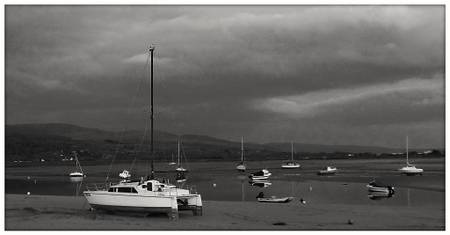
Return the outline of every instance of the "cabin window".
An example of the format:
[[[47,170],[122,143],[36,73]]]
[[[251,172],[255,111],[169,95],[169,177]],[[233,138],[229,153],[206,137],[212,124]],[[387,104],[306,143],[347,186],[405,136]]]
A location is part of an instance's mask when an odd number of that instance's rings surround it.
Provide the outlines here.
[[[116,191],[115,188],[109,188],[108,192],[115,192]]]
[[[147,184],[147,189],[148,191],[152,191],[152,187],[153,189],[152,185],[152,184],[153,183],[149,182]]]
[[[138,192],[134,189],[136,188],[130,187],[121,187],[117,188],[118,190],[118,192],[127,193],[136,193]]]

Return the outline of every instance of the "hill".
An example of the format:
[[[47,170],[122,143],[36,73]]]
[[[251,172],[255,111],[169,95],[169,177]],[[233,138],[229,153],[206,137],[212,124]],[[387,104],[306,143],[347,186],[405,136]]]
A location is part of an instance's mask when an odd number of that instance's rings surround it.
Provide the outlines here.
[[[60,123],[50,123],[46,124],[31,124],[5,125],[5,154],[7,162],[20,161],[39,161],[43,159],[53,161],[59,161],[69,155],[73,151],[77,151],[82,159],[95,161],[108,160],[115,157],[119,160],[141,159],[148,158],[150,152],[149,137],[142,131],[115,132]],[[204,159],[238,161],[240,157],[240,142],[229,141],[202,135],[184,135],[179,137],[174,134],[157,130],[154,135],[155,159],[168,161],[170,155],[176,153],[177,139],[181,139],[183,152],[187,155],[189,160],[206,160]],[[369,146],[361,146],[327,145],[295,143],[295,150],[302,156],[308,156],[308,158],[337,158],[346,157],[348,153],[366,153],[357,155],[358,157],[371,156],[381,153],[403,152],[404,150]],[[265,144],[245,143],[245,155],[247,160],[270,159],[285,159],[290,152],[290,143],[269,143]]]

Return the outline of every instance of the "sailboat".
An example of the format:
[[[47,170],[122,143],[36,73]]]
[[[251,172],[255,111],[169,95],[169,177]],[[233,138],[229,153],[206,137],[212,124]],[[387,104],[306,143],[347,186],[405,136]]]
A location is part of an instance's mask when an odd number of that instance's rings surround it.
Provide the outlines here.
[[[241,137],[241,161],[236,167],[237,170],[240,171],[244,172],[246,170],[246,166],[244,160],[244,152],[243,141],[243,137]]]
[[[401,174],[410,175],[415,175],[419,174],[422,175],[423,171],[424,170],[420,168],[416,168],[413,164],[412,166],[409,162],[408,138],[408,136],[406,136],[406,166],[403,167],[399,169],[399,170]]]
[[[151,161],[151,174],[147,176],[145,180],[143,176],[140,180],[123,180],[115,184],[106,184],[106,186],[96,186],[93,188],[88,188],[83,193],[88,202],[93,209],[112,211],[122,211],[153,212],[164,212],[168,214],[171,219],[178,219],[178,210],[192,210],[194,215],[202,215],[202,202],[201,195],[186,189],[178,188],[174,185],[168,183],[164,180],[161,182],[154,177],[153,161]],[[150,109],[151,107],[150,118],[151,122],[150,129],[150,146],[151,156],[154,157],[153,144],[153,119],[154,114],[153,109],[153,54],[156,47],[150,46],[149,51],[151,58],[150,70],[151,78],[151,92]]]
[[[299,168],[300,166],[300,164],[294,161],[293,156],[294,156],[293,143],[292,141],[291,144],[291,157],[290,161],[284,162],[286,163],[283,163],[281,167],[284,169],[288,169]]]
[[[178,163],[174,162],[174,156],[172,152],[172,156],[171,154],[172,158],[171,162],[168,163],[168,165],[175,165]]]
[[[177,165],[178,167],[176,169],[177,172],[185,172],[188,170],[184,168],[183,169],[182,165],[180,149],[181,141],[182,140],[178,139],[177,146]]]
[[[78,182],[82,181],[85,176],[82,169],[77,156],[77,152],[75,151],[73,151],[73,154],[75,158],[75,165],[76,169],[75,171],[70,173],[69,176],[71,181],[74,182]]]

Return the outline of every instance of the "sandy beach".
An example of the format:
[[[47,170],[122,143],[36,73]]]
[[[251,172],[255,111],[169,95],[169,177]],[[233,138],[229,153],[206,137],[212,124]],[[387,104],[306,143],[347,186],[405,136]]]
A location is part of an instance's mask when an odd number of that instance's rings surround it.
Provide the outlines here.
[[[108,214],[89,210],[89,206],[83,197],[6,194],[5,199],[5,226],[6,230],[162,230],[282,230],[441,230],[445,229],[445,210],[434,207],[423,207],[420,211],[404,206],[373,206],[328,204],[322,205],[302,204],[297,200],[284,204],[267,204],[255,202],[204,201],[203,216],[193,216],[189,210],[180,212],[179,219],[175,221],[169,220],[164,214],[142,215]]]

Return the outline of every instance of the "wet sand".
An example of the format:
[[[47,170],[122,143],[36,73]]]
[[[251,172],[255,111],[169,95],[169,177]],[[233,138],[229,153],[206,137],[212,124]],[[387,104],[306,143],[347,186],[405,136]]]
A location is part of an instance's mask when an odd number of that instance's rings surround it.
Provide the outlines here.
[[[7,194],[5,198],[5,229],[10,230],[163,230],[284,230],[439,230],[445,229],[445,208],[423,207],[419,210],[405,206],[384,206],[329,204],[316,205],[299,203],[298,199],[286,204],[269,204],[256,202],[204,201],[203,216],[193,216],[191,211],[181,211],[177,221],[169,220],[166,215],[142,215],[107,214],[88,210],[89,206],[83,197],[27,195]]]

